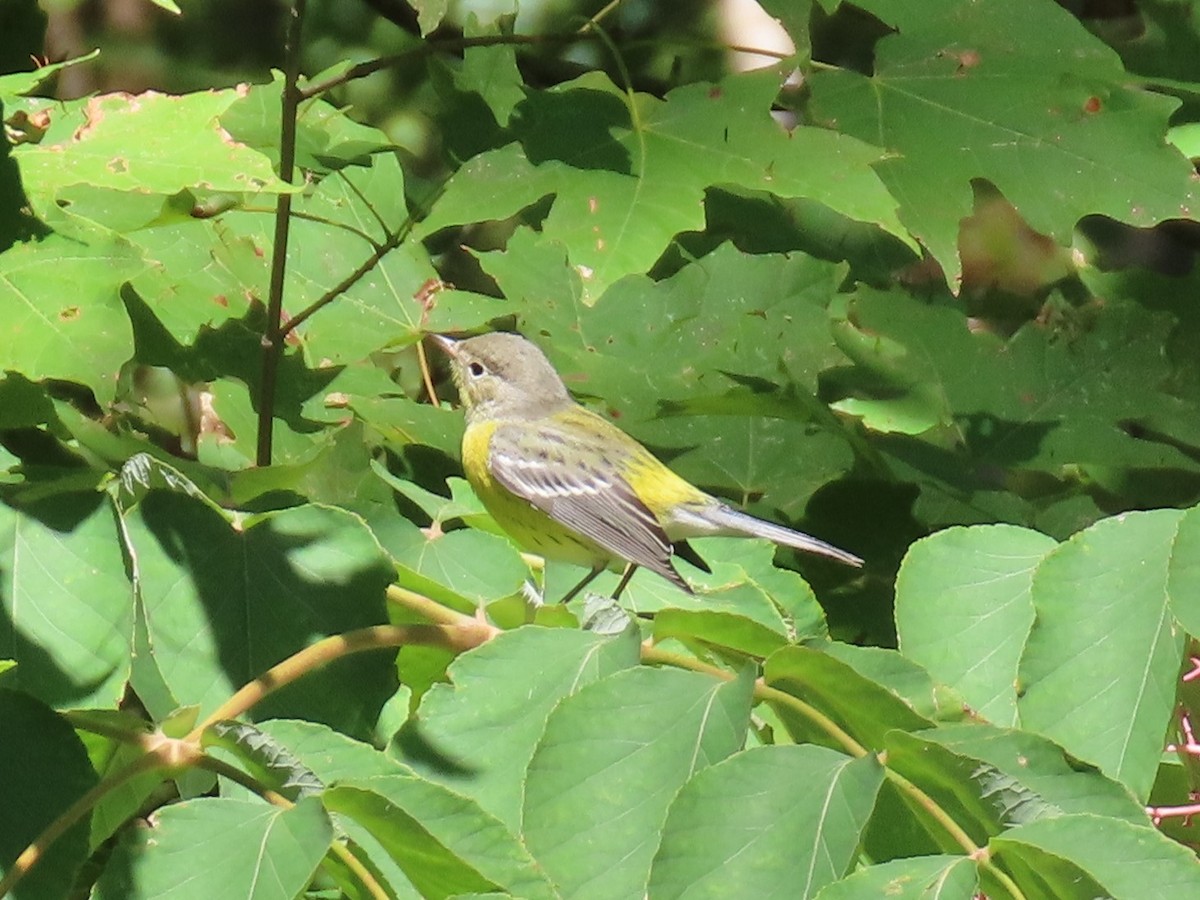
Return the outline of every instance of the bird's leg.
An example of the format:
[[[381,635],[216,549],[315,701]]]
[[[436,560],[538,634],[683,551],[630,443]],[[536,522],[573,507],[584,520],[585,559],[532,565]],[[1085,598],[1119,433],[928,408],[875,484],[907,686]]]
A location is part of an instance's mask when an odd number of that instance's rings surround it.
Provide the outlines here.
[[[629,582],[638,567],[636,563],[630,563],[623,574],[612,596],[613,601],[617,600]]]
[[[591,583],[595,578],[605,570],[606,566],[602,565],[597,565],[579,582],[564,595],[559,603],[565,604]]]

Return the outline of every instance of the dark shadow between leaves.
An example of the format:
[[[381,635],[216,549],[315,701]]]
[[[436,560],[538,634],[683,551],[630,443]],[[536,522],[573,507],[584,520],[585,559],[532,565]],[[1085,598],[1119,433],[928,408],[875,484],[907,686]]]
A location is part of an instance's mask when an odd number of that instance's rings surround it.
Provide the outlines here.
[[[285,529],[273,518],[258,522],[243,531],[233,529],[212,508],[194,498],[159,490],[150,492],[140,504],[141,520],[158,547],[179,568],[146,565],[142,576],[150,638],[162,670],[203,664],[209,660],[189,661],[187,647],[204,623],[187,623],[186,598],[170,601],[181,576],[190,581],[198,595],[207,628],[216,647],[216,663],[235,688],[258,677],[274,665],[321,638],[387,622],[383,592],[395,574],[382,560],[366,560],[336,581],[303,569],[295,556],[320,541],[330,541],[329,552],[340,552],[336,545],[344,536],[320,530],[322,514],[315,514],[312,532]],[[393,652],[368,652],[341,658],[276,691],[252,710],[252,719],[295,717],[322,723],[357,738],[369,740],[383,704],[397,689]],[[179,696],[180,685],[197,683],[186,678],[171,685],[182,705],[201,701],[201,696]],[[154,550],[145,546],[138,549],[145,559]]]
[[[421,728],[420,722],[414,718],[410,718],[393,737],[390,747],[393,755],[413,765],[420,770],[425,770],[449,777],[461,778],[472,777],[480,771],[476,768],[468,766],[451,755],[444,752],[425,736]]]
[[[17,604],[14,596],[0,596],[0,658],[14,659],[19,665],[6,675],[5,686],[21,690],[52,706],[67,707],[89,700],[102,685],[110,679],[117,669],[111,668],[101,675],[85,680],[79,678],[78,674],[67,670],[35,639],[28,635],[19,622],[14,621],[10,612]],[[64,534],[68,534],[95,513],[105,497],[97,492],[66,494],[62,493],[30,502],[10,504],[21,514],[35,520],[47,529]],[[15,572],[0,569],[0,585],[12,585]],[[45,559],[29,561],[32,565],[45,564]],[[71,610],[62,610],[63,615],[72,615]]]
[[[516,108],[513,120],[513,126],[530,162],[536,166],[550,160],[558,160],[579,169],[607,170],[632,175],[632,162],[628,150],[612,136],[612,129],[630,129],[629,113],[622,98],[610,93],[594,90],[576,89],[559,93],[541,92],[531,95]]]
[[[255,302],[242,318],[224,320],[217,328],[203,327],[192,346],[182,346],[166,328],[136,291],[126,285],[122,295],[134,331],[135,359],[141,364],[168,368],[186,382],[193,383],[232,378],[245,383],[249,390],[252,404],[256,410],[262,376],[262,350],[261,337],[265,324],[265,307]],[[277,390],[275,400],[275,416],[297,433],[312,433],[328,428],[327,424],[304,418],[300,409],[306,401],[324,391],[344,367],[332,366],[315,370],[307,367],[299,353],[285,353],[280,358]]]

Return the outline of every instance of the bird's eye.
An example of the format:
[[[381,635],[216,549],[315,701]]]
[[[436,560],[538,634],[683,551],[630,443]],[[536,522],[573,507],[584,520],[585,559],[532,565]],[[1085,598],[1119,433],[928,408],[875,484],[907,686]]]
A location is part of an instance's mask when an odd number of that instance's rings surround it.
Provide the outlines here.
[[[467,366],[469,374],[473,377],[481,377],[485,372],[485,368],[480,362],[472,362]]]

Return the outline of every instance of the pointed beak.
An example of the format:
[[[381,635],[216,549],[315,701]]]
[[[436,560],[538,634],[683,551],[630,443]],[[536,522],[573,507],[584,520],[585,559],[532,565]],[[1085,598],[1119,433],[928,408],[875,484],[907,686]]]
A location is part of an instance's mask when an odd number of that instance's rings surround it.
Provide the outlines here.
[[[457,354],[457,347],[458,341],[439,334],[430,334],[426,336],[449,357],[454,358]]]

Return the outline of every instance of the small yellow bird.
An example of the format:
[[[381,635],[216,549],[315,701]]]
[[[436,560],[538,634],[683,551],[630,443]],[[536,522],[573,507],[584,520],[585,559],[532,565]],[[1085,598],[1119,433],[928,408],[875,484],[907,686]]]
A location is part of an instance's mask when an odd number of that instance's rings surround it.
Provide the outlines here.
[[[589,567],[591,572],[562,598],[565,603],[603,571],[619,561],[629,564],[612,597],[618,598],[637,566],[649,569],[690,594],[692,590],[671,563],[675,545],[700,536],[757,537],[861,567],[861,558],[813,537],[750,516],[701,491],[671,471],[640,444],[611,423],[576,403],[543,352],[521,335],[492,333],[461,340],[431,334],[431,338],[450,358],[453,376],[467,415],[461,454],[466,477],[493,518],[522,546],[545,557]]]

